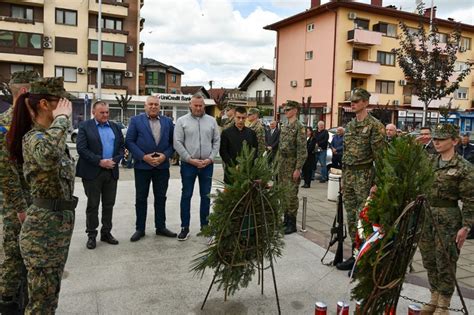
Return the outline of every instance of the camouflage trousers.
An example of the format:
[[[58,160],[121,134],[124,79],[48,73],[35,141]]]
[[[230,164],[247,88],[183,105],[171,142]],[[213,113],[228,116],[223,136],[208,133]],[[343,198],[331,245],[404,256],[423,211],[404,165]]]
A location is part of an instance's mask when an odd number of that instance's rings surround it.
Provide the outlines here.
[[[456,264],[459,257],[459,251],[455,242],[456,236],[458,231],[462,226],[462,218],[461,211],[457,208],[444,208],[432,207],[433,218],[445,248],[444,250],[437,234],[436,236],[433,222],[428,214],[425,217],[423,233],[419,242],[419,246],[422,257],[423,265],[428,274],[428,278],[431,290],[439,292],[445,296],[452,296],[455,288],[455,283],[454,279],[456,271]],[[449,257],[446,257],[445,250]]]
[[[5,213],[3,219],[3,245],[5,258],[1,266],[1,294],[4,296],[15,296],[17,293],[20,285],[22,273],[25,267],[24,266],[22,257],[20,252],[19,241],[19,237],[21,228],[21,224],[14,209],[5,209]]]
[[[280,164],[278,171],[278,181],[282,183],[288,183],[290,187],[288,198],[288,205],[286,210],[285,208],[285,214],[292,217],[296,219],[299,206],[298,192],[300,180],[294,182],[293,178],[294,167],[287,167],[287,165],[295,165],[295,162],[287,159]]]
[[[343,200],[343,204],[346,211],[347,221],[350,237],[353,243],[355,242],[355,238],[357,231],[358,214],[363,207],[370,192],[370,189],[372,185],[374,176],[374,168],[355,170],[348,167],[344,167],[342,174]]]
[[[22,254],[28,274],[28,286],[29,302],[26,308],[25,314],[54,314],[57,307],[63,270],[66,263],[74,225],[75,212],[70,210],[60,211],[53,211],[36,207],[33,205],[28,209],[27,218],[23,224],[20,236],[20,246]]]

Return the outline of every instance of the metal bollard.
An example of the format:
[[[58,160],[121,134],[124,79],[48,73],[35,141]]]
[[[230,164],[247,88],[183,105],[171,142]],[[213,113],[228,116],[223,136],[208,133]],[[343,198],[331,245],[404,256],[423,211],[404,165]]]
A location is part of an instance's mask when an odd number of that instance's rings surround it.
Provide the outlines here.
[[[303,197],[303,201],[302,218],[302,223],[300,231],[304,233],[308,231],[306,229],[306,225],[307,207],[307,197]]]
[[[408,311],[408,315],[420,315],[421,313],[421,307],[419,305],[415,304],[411,304],[410,306],[409,304]]]
[[[325,303],[321,302],[316,302],[315,305],[315,315],[327,315],[327,305]]]
[[[349,315],[349,304],[346,303],[342,301],[338,301],[337,304],[337,315]]]

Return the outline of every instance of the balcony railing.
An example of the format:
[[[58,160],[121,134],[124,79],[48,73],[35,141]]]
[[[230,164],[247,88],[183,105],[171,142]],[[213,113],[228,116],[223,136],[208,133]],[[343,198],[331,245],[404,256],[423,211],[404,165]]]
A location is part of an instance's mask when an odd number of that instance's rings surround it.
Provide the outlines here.
[[[405,95],[403,99],[404,104],[406,105],[410,105],[413,107],[418,107],[422,108],[424,105],[423,101],[421,101],[417,95]],[[447,106],[451,99],[450,97],[444,97],[438,100],[432,100],[429,105],[429,108],[437,108],[445,106]]]
[[[370,45],[381,45],[382,41],[382,33],[367,30],[361,29],[354,29],[349,31],[348,32],[348,37],[347,41],[355,44]]]
[[[250,97],[246,99],[250,102],[256,102],[257,105],[260,105],[273,104],[273,97],[269,96],[265,96],[267,97]]]
[[[378,75],[380,72],[380,63],[372,61],[368,61],[360,60],[352,59],[354,60],[350,60],[346,61],[346,72],[348,72],[357,74]]]

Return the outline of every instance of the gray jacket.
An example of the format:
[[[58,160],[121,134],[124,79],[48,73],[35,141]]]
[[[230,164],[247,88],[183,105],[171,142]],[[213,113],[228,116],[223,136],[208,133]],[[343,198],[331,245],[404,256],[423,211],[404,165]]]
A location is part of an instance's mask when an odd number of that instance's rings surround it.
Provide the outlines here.
[[[213,161],[219,151],[220,143],[220,137],[219,128],[215,119],[205,113],[202,117],[196,117],[189,113],[177,119],[174,131],[174,137],[173,141],[175,150],[180,156],[181,160],[187,161],[192,158],[201,160],[210,159]]]

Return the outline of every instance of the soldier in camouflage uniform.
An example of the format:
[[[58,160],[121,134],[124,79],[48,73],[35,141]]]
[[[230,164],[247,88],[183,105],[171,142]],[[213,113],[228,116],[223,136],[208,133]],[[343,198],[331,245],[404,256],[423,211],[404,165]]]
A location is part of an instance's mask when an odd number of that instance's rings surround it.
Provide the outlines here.
[[[248,123],[248,127],[253,130],[256,134],[258,143],[258,151],[259,155],[262,155],[265,151],[266,153],[265,136],[265,129],[262,123],[259,118],[259,110],[256,108],[252,108],[248,110],[248,115],[247,119]]]
[[[300,180],[301,170],[305,161],[307,156],[305,127],[298,119],[298,111],[300,107],[300,103],[293,101],[287,101],[285,108],[285,112],[288,122],[281,127],[280,139],[278,151],[279,160],[280,160],[278,172],[278,181],[291,184],[291,189],[289,197],[289,205],[285,212],[285,234],[290,234],[296,232],[296,220],[299,204],[298,195],[298,191]]]
[[[345,129],[343,155],[342,159],[343,169],[342,175],[343,197],[343,201],[346,212],[349,232],[354,248],[356,232],[357,214],[362,208],[369,194],[370,190],[373,185],[374,173],[374,162],[378,153],[382,151],[385,145],[385,128],[383,124],[367,112],[367,107],[369,103],[370,93],[360,88],[353,91],[351,99],[351,107],[354,111],[356,115],[347,125]],[[337,264],[336,267],[341,270],[352,270],[355,260],[353,255],[350,258],[343,262]]]
[[[1,266],[1,288],[2,300],[4,311],[18,309],[18,297],[17,295],[23,273],[26,274],[18,242],[22,223],[25,219],[27,209],[31,202],[29,194],[29,188],[23,176],[22,166],[9,159],[9,154],[6,141],[6,136],[12,122],[13,110],[13,106],[0,115],[0,183],[1,189],[5,198],[3,205],[3,243],[5,258]],[[9,83],[14,103],[20,94],[26,93],[30,87],[30,82],[37,80],[40,75],[35,71],[21,71],[13,74]]]
[[[227,115],[227,119],[226,120],[222,122],[222,130],[226,129],[234,125],[235,106],[232,104],[228,104],[225,109],[226,115]]]
[[[63,97],[67,95],[63,87],[63,78],[47,78],[31,84],[30,94],[20,96],[14,111],[13,122],[11,129],[13,142],[10,147],[10,152],[13,159],[23,164],[24,175],[31,188],[32,204],[27,211],[27,217],[21,228],[20,241],[21,253],[28,272],[28,282],[29,302],[26,309],[26,314],[54,314],[57,307],[61,280],[69,249],[70,242],[73,230],[75,214],[74,210],[77,204],[77,198],[73,196],[74,178],[74,163],[68,151],[66,143],[67,131],[70,125],[70,117],[72,110],[72,103]],[[25,99],[28,99],[28,107],[31,111],[33,121],[32,126],[20,126],[29,119]],[[22,138],[22,132],[26,134]]]
[[[430,155],[435,176],[434,182],[428,197],[431,208],[432,218],[430,214],[426,214],[423,233],[419,243],[423,264],[427,271],[431,294],[430,304],[448,307],[455,288],[454,276],[452,272],[456,273],[456,265],[460,251],[474,222],[474,167],[455,152],[455,147],[458,141],[459,130],[456,126],[449,124],[441,124],[435,128],[433,136],[435,148],[438,154]],[[449,314],[449,311],[431,306],[424,306],[421,314]],[[462,211],[458,205],[459,199],[463,202]]]

